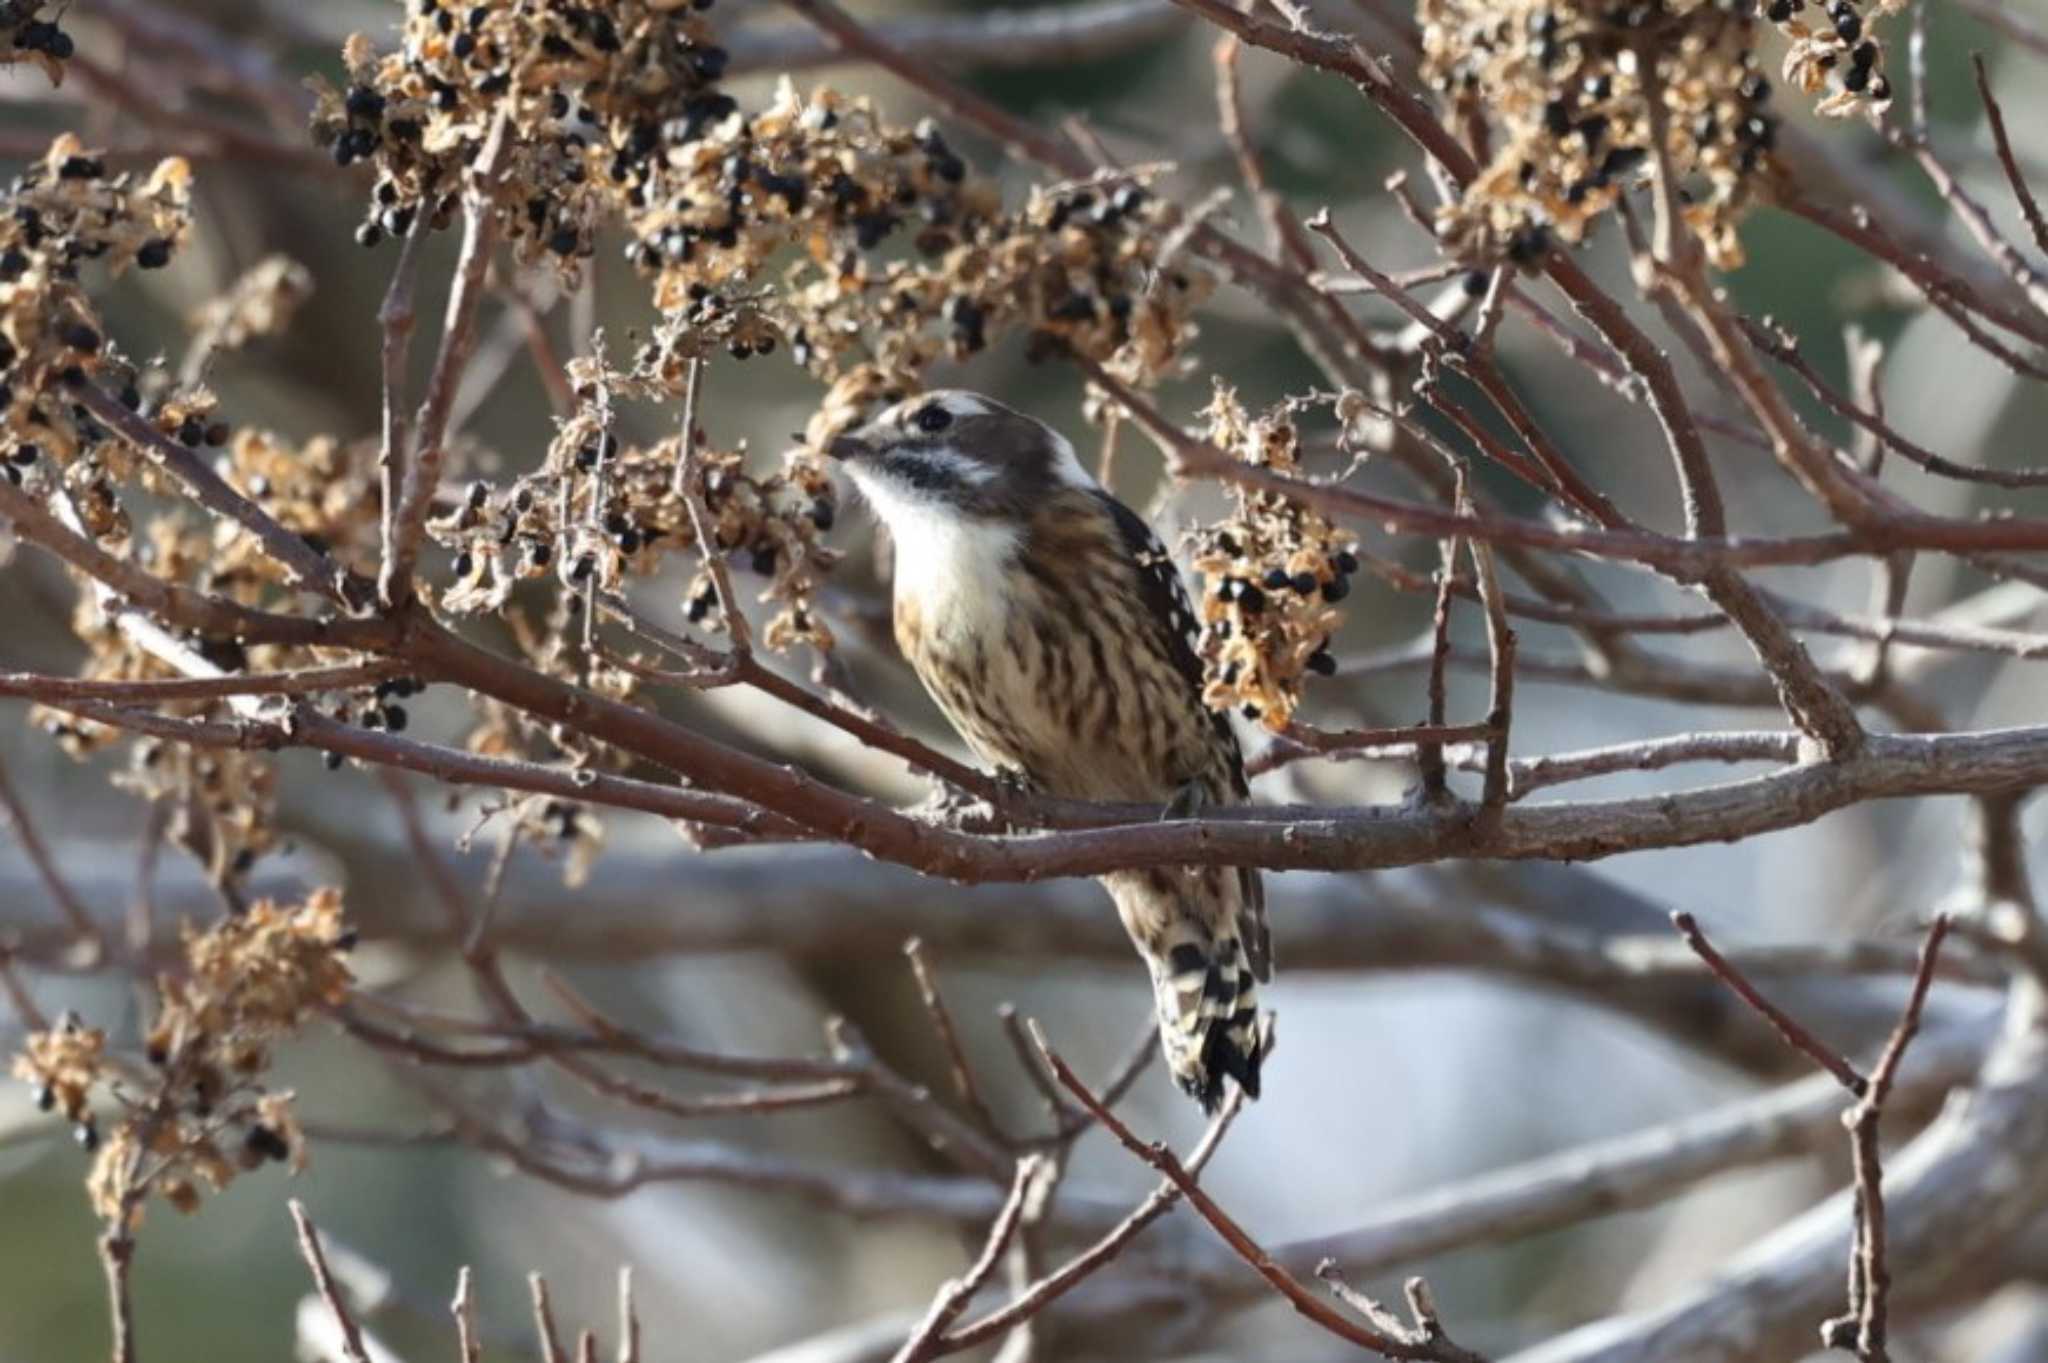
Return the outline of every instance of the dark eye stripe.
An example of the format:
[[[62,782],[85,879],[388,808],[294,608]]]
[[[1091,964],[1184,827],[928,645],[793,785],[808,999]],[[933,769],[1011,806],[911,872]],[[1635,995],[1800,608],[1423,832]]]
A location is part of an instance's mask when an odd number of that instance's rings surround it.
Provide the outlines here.
[[[883,467],[890,476],[921,490],[952,490],[962,487],[963,483],[956,470],[941,460],[922,456],[913,452],[904,451],[890,454],[883,461]]]

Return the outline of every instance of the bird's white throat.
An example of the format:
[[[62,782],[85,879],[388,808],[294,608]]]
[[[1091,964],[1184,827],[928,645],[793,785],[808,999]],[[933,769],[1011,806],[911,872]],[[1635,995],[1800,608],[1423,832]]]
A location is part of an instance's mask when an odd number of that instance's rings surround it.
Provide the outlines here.
[[[860,489],[887,528],[894,545],[894,591],[899,601],[913,602],[926,627],[947,633],[973,634],[1001,628],[1002,592],[990,588],[1006,579],[1021,542],[1021,529],[1011,524],[963,514],[951,503],[880,474],[857,469],[851,470]]]

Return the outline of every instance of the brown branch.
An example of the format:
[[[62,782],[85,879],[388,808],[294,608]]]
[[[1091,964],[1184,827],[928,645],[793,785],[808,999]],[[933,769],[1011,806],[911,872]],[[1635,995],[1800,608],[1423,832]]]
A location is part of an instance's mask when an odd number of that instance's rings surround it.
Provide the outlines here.
[[[58,557],[110,591],[165,622],[191,630],[253,642],[267,642],[347,647],[371,647],[391,644],[398,630],[388,621],[334,620],[282,615],[250,608],[160,579],[130,559],[115,556],[70,527],[27,492],[0,479],[0,515],[11,521],[19,537]]]
[[[266,695],[299,696],[359,689],[404,673],[407,665],[400,661],[381,660],[363,663],[299,669],[275,673],[232,673],[215,677],[159,678],[129,681],[26,673],[0,673],[0,695],[53,703],[70,700],[88,700],[117,705],[154,705],[166,702]]]
[[[1034,1025],[1033,1036],[1049,1067],[1077,1101],[1130,1152],[1160,1172],[1216,1231],[1223,1241],[1260,1275],[1297,1312],[1326,1331],[1357,1346],[1402,1360],[1439,1360],[1443,1363],[1485,1363],[1484,1358],[1439,1338],[1401,1338],[1355,1323],[1332,1309],[1260,1247],[1197,1183],[1194,1176],[1164,1144],[1143,1142],[1102,1103],[1051,1048]]]
[[[333,1314],[340,1333],[343,1352],[349,1363],[370,1363],[359,1327],[349,1311],[331,1274],[316,1231],[301,1201],[292,1198],[287,1204],[296,1227],[300,1251],[310,1270],[319,1293]]]
[[[2048,345],[2048,318],[1992,302],[1970,281],[1942,266],[1924,251],[1902,248],[1883,220],[1872,213],[1867,203],[1859,203],[1854,212],[1814,198],[1794,177],[1782,173],[1772,180],[1772,198],[1783,209],[1825,230],[1861,252],[1897,269],[1925,300],[1955,324],[1970,340],[2016,373],[2037,378],[2048,377],[2048,371],[2024,359],[1988,333],[1972,319],[1972,313],[2037,345]],[[1989,278],[2002,279],[1994,270]]]
[[[1395,81],[1382,65],[1357,42],[1320,34],[1307,28],[1284,25],[1239,12],[1221,0],[1175,0],[1181,6],[1251,44],[1287,56],[1298,63],[1344,76],[1378,107],[1458,184],[1469,182],[1478,172],[1475,161],[1420,98]]]
[[[1308,228],[1328,241],[1346,265],[1401,308],[1429,338],[1426,346],[1446,364],[1459,369],[1483,392],[1528,448],[1534,466],[1496,441],[1463,411],[1443,401],[1430,384],[1424,395],[1495,460],[1530,483],[1606,527],[1626,527],[1629,523],[1604,495],[1587,483],[1547,436],[1502,374],[1489,348],[1439,316],[1371,264],[1339,233],[1325,208],[1307,223]],[[1498,306],[1489,315],[1498,320]]]
[[[1849,399],[1825,381],[1801,353],[1796,338],[1767,321],[1761,323],[1746,317],[1737,317],[1736,322],[1751,345],[1798,376],[1819,401],[1831,411],[1882,442],[1884,446],[1935,475],[1960,481],[2012,488],[2048,486],[2048,468],[1998,469],[1959,464],[1906,438],[1885,422],[1882,416]]]
[[[1893,146],[1910,152],[1944,203],[1973,236],[1986,255],[1997,265],[2021,296],[2039,312],[2048,317],[2048,284],[1995,225],[1989,213],[1935,154],[1924,126],[1911,135],[1892,129],[1887,137]],[[1922,95],[1925,86],[1915,81],[1916,99]]]
[[[1869,1091],[1869,1083],[1862,1074],[1836,1051],[1771,1002],[1707,940],[1693,915],[1684,911],[1672,914],[1672,925],[1712,972],[1770,1024],[1788,1044],[1805,1054],[1854,1095],[1861,1098]]]
[[[46,844],[12,782],[4,763],[0,763],[0,804],[24,853],[31,863],[53,903],[74,931],[78,945],[84,949],[87,964],[96,964],[104,958],[107,945],[104,936],[85,905],[57,867]]]
[[[94,383],[89,382],[72,391],[74,399],[124,441],[184,486],[200,506],[240,525],[255,537],[272,559],[292,572],[305,589],[351,607],[367,599],[363,585],[302,535],[287,528],[235,488],[189,448],[169,436]]]
[[[543,1363],[568,1363],[553,1315],[549,1292],[545,1279],[539,1272],[530,1273],[528,1279],[534,1317],[536,1336],[541,1348]]]
[[[1053,10],[988,6],[975,13],[912,15],[880,21],[871,27],[875,38],[910,58],[945,66],[1000,67],[1054,65],[1121,52],[1166,38],[1186,23],[1167,0],[1098,0]],[[859,52],[802,28],[742,28],[724,40],[732,53],[730,73],[811,70],[855,59]]]
[[[1424,728],[1440,732],[1448,727],[1447,671],[1451,647],[1450,632],[1452,593],[1462,541],[1455,535],[1444,540],[1440,547],[1437,594],[1432,614],[1427,692],[1427,718]],[[1418,740],[1418,763],[1422,780],[1422,793],[1425,801],[1439,801],[1446,793],[1447,773],[1442,742],[1427,738]],[[1466,476],[1462,464],[1454,469],[1459,500],[1463,501]]]
[[[1908,1002],[1871,1075],[1869,1085],[1844,1119],[1851,1135],[1856,1229],[1849,1267],[1849,1314],[1826,1321],[1821,1327],[1822,1341],[1834,1347],[1852,1347],[1865,1363],[1888,1363],[1888,1306],[1892,1282],[1887,1253],[1887,1233],[1879,1126],[1903,1056],[1916,1033],[1950,920],[1937,915],[1925,937]]]
[[[399,509],[404,497],[404,455],[407,426],[404,412],[406,367],[416,323],[414,296],[419,253],[428,233],[417,214],[401,244],[397,262],[377,315],[381,339],[381,430],[378,460],[381,500],[379,521],[382,561],[389,564],[399,558]]]
[[[1659,770],[1673,764],[1706,761],[1736,763],[1754,761],[1793,763],[1799,759],[1800,735],[1788,732],[1682,734],[1511,761],[1508,772],[1510,798],[1518,798],[1545,787],[1625,772]]]
[[[496,236],[496,209],[478,186],[495,175],[507,130],[502,118],[495,123],[471,172],[473,180],[465,194],[465,228],[453,286],[448,299],[439,351],[416,419],[414,436],[395,502],[387,501],[385,511],[389,527],[384,539],[387,546],[379,581],[379,599],[388,611],[411,600],[414,565],[439,481],[449,433],[447,427],[462,375],[475,346],[477,317]],[[389,433],[394,442],[399,432],[393,426]],[[401,305],[409,311],[409,299],[401,298]]]
[[[1085,172],[1073,151],[963,87],[946,82],[920,59],[897,48],[886,39],[867,30],[833,0],[783,0],[790,7],[826,34],[846,53],[859,56],[932,95],[949,113],[977,124],[999,140],[1010,154],[1065,169],[1068,173]]]
[[[117,1226],[106,1229],[97,1242],[108,1294],[111,1333],[110,1356],[112,1363],[136,1363],[138,1352],[135,1331],[130,1276],[135,1244],[132,1234]]]
[[[1982,53],[1972,53],[1974,79],[1993,139],[1997,157],[2038,249],[2048,253],[2048,224],[2020,169],[2009,141],[2002,109],[1992,92]]]
[[[688,361],[685,395],[680,420],[679,449],[673,476],[673,489],[684,502],[701,559],[713,583],[717,602],[731,641],[732,654],[740,658],[752,656],[750,625],[738,601],[722,551],[711,531],[712,522],[704,500],[704,476],[697,448],[697,425],[702,359],[692,356]]]
[[[1023,1325],[1099,1270],[1116,1260],[1139,1233],[1182,1201],[1183,1190],[1171,1180],[1164,1181],[1127,1216],[1059,1268],[1026,1286],[1006,1303],[943,1337],[943,1352],[956,1352],[1001,1336]],[[1244,1105],[1243,1092],[1233,1087],[1184,1166],[1191,1176],[1201,1173]],[[1147,1050],[1156,1049],[1148,1035]]]
[[[1034,1184],[1044,1177],[1049,1166],[1039,1155],[1027,1155],[1017,1161],[1010,1190],[988,1232],[982,1250],[964,1274],[943,1284],[916,1329],[892,1359],[892,1363],[923,1363],[946,1352],[944,1334],[991,1277],[1017,1231]]]
[[[1490,546],[1472,544],[1471,554],[1485,611],[1490,659],[1490,696],[1485,753],[1482,810],[1493,811],[1502,808],[1510,796],[1510,743],[1517,636],[1509,624]]]
[[[904,944],[903,952],[910,965],[925,1013],[947,1056],[951,1077],[957,1093],[976,1122],[989,1132],[999,1129],[994,1117],[981,1093],[952,1017],[920,940],[914,937]]]

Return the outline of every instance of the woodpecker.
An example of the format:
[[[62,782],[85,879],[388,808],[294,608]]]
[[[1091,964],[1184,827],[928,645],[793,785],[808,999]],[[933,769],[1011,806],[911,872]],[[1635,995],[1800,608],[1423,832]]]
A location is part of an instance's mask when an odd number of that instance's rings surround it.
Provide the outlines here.
[[[1026,789],[1064,798],[1166,804],[1170,813],[1244,802],[1249,796],[1239,744],[1226,719],[1203,705],[1194,612],[1174,562],[1148,525],[1085,472],[1070,442],[1044,424],[976,393],[937,390],[899,403],[827,445],[888,530],[895,546],[893,628],[900,648],[941,710],[977,757]],[[1162,1051],[1174,1079],[1208,1111],[1214,1111],[1229,1076],[1250,1097],[1258,1096],[1263,1046],[1254,982],[1270,979],[1271,957],[1261,881],[1255,868],[1187,867],[1115,872],[1101,879],[1151,976]]]

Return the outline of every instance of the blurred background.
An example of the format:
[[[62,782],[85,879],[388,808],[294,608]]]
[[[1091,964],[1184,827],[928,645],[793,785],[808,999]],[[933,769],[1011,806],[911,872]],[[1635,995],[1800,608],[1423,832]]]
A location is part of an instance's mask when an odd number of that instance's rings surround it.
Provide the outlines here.
[[[1872,805],[1747,843],[1630,856],[1592,868],[1440,867],[1374,876],[1272,876],[1280,1039],[1265,1090],[1220,1151],[1208,1186],[1268,1244],[1342,1232],[1390,1201],[1512,1161],[1680,1118],[1801,1072],[1767,1047],[1731,1045],[1707,991],[1616,1001],[1456,961],[1453,946],[1403,947],[1404,924],[1428,919],[1446,940],[1512,920],[1598,935],[1658,935],[1666,909],[1691,909],[1722,942],[1904,940],[1956,875],[1961,801]],[[278,1357],[307,1286],[282,1201],[299,1196],[329,1235],[390,1277],[392,1301],[370,1324],[402,1357],[447,1356],[446,1306],[458,1265],[473,1265],[487,1336],[506,1358],[531,1354],[524,1274],[546,1272],[563,1318],[610,1328],[616,1269],[634,1267],[651,1358],[750,1359],[831,1330],[867,1327],[887,1348],[980,1239],[912,1218],[850,1219],[783,1192],[679,1181],[600,1201],[538,1183],[446,1142],[316,1140],[307,1174],[249,1176],[189,1219],[155,1206],[141,1234],[134,1283],[145,1358]],[[1149,1002],[1104,898],[1088,883],[960,889],[827,849],[694,853],[659,820],[612,815],[589,884],[566,888],[561,865],[523,852],[509,866],[499,921],[514,983],[535,1000],[534,967],[552,965],[612,1014],[708,1047],[758,1054],[819,1053],[822,1019],[846,1015],[893,1065],[941,1090],[947,1075],[899,948],[921,932],[997,1109],[1022,1119],[1038,1111],[993,1015],[1002,1002],[1039,1019],[1083,1073],[1104,1074],[1129,1047]],[[131,354],[180,356],[191,310],[275,251],[306,265],[316,287],[288,334],[221,360],[212,380],[236,423],[357,438],[378,422],[377,303],[396,255],[353,244],[361,191],[309,147],[303,163],[225,155],[197,161],[196,234],[171,267],[100,292],[110,322]],[[1660,1301],[1845,1179],[1836,1150],[1718,1178],[1661,1207],[1422,1263],[1465,1344],[1504,1351],[1613,1310]],[[1781,320],[1840,388],[1845,319],[1887,342],[1884,405],[1907,435],[1963,463],[2039,463],[2048,401],[1913,304],[1880,269],[1809,226],[1763,209],[1744,228],[1750,263],[1726,282],[1742,311]],[[138,80],[176,116],[152,123],[76,77],[58,91],[26,64],[0,73],[0,174],[65,128],[111,148],[156,146],[183,120],[224,116],[226,93],[178,86],[146,44],[152,14],[201,21],[267,57],[288,87],[316,71],[340,84],[339,43],[353,30],[387,42],[397,6],[362,0],[80,1],[63,16],[83,55]],[[289,851],[265,861],[256,883],[280,892],[339,881],[364,932],[361,980],[449,1010],[477,1006],[383,784],[295,752],[279,759]],[[1096,57],[986,70],[951,54],[952,74],[1043,128],[1078,115],[1124,158],[1169,161],[1187,202],[1237,179],[1215,124],[1210,30],[1168,14]],[[107,1330],[81,1151],[13,1082],[0,1087],[0,1360],[100,1357]],[[1381,188],[1410,151],[1345,84],[1249,51],[1242,63],[1248,124],[1279,190],[1303,216],[1327,204],[1350,240],[1386,271],[1434,264],[1433,249]],[[146,893],[163,924],[216,911],[199,874],[175,852],[141,855],[148,810],[34,731],[0,732],[7,774],[84,901],[114,924]],[[1661,528],[1676,521],[1655,425],[1512,315],[1499,339],[1517,387],[1588,479]],[[683,1143],[705,1138],[816,1164],[937,1172],[938,1158],[871,1104],[662,1126],[547,1080],[558,1101],[595,1123]],[[2014,130],[2048,121],[2041,62],[1946,3],[1928,9],[1935,137],[2002,220],[2007,201],[1971,89],[1968,52],[1984,50]],[[1518,755],[1696,729],[1777,727],[1780,716],[1524,679],[1516,717]],[[429,1132],[434,1110],[384,1060],[317,1026],[282,1061],[307,1121],[342,1134]],[[734,689],[661,701],[711,732],[906,803],[926,794],[922,781],[775,702]],[[1190,415],[1220,375],[1258,405],[1324,382],[1258,301],[1224,288],[1206,313],[1193,370],[1158,396],[1168,413]],[[544,452],[555,418],[528,364],[519,309],[487,301],[478,371],[499,370],[465,427],[479,468],[525,468]],[[1338,1348],[1270,1304],[1212,1317],[1191,1301],[1167,1309],[1191,1326],[1065,1345],[1047,1356],[1322,1359]],[[703,425],[773,457],[816,407],[818,387],[780,357],[712,365]],[[1901,671],[1960,728],[2042,720],[2039,684],[2026,663],[1905,651]],[[72,669],[71,586],[36,555],[0,571],[7,669]],[[1812,123],[1800,99],[1778,98],[1808,157],[1941,231],[1936,198],[1860,125]],[[991,392],[1092,444],[1070,369],[1028,364],[1014,342],[933,378]],[[1327,727],[1414,722],[1423,712],[1419,669],[1365,665],[1311,689],[1305,719]],[[1820,524],[1764,453],[1716,440],[1732,523],[1753,534],[1788,534]],[[839,629],[858,692],[932,743],[958,747],[881,632]],[[563,353],[591,322],[620,337],[652,325],[646,293],[609,244],[590,292],[544,320]],[[1297,764],[1260,784],[1269,800],[1397,801],[1414,776],[1402,763]],[[1428,601],[1361,580],[1337,652],[1367,662],[1427,627]],[[125,983],[41,969],[24,972],[37,1001],[133,1038],[139,1001]],[[1846,1037],[1892,1015],[1898,980],[1817,981],[1803,998]],[[1081,1143],[1066,1188],[1134,1204],[1151,1177],[1098,1135]],[[445,861],[472,892],[482,884],[489,850],[457,851],[482,802],[420,786]],[[1848,611],[1869,608],[1866,564],[1759,574],[1785,594]],[[1154,1066],[1124,1110],[1138,1131],[1185,1145],[1201,1119]],[[845,515],[833,537],[850,552],[834,600],[851,622],[882,602],[865,518]],[[39,883],[11,839],[0,853],[0,935],[51,921]],[[905,125],[927,112],[914,89],[843,65],[798,75],[871,96]],[[1986,586],[1950,559],[1917,570],[1908,611],[1925,612]],[[1588,570],[1620,611],[1687,605],[1670,587],[1598,567]],[[486,1110],[512,1111],[536,1077],[432,1073]],[[950,124],[951,143],[1020,197],[1036,173]],[[1117,490],[1144,506],[1158,486],[1155,452],[1125,432]],[[446,233],[427,246],[419,316],[438,319],[456,242]],[[1748,666],[1738,641],[1714,633],[1658,641],[1670,657]],[[802,31],[782,6],[720,0],[726,23],[766,34]],[[986,6],[849,1],[862,20],[977,14]],[[1929,510],[1964,512],[1982,490],[1895,474]],[[1953,985],[1937,996],[1944,1023],[1995,1012],[1997,994]],[[1428,571],[1437,548],[1361,529],[1369,547]],[[460,733],[458,699],[444,695],[415,710],[420,732]],[[1676,787],[1668,772],[1574,787],[1573,798]],[[1323,20],[1378,39],[1373,6],[1328,3]],[[1585,254],[1601,279],[1627,279],[1611,226]],[[1217,511],[1212,491],[1175,495],[1163,531]],[[1571,658],[1567,634],[1526,623],[1525,656]],[[1484,673],[1456,678],[1453,718],[1484,713]],[[677,624],[681,582],[643,587],[648,614]],[[1215,221],[1251,241],[1263,230],[1240,194]],[[673,414],[628,409],[626,437],[657,439]],[[731,83],[743,103],[765,96],[766,74]],[[14,1049],[19,1021],[0,1010],[0,1052]],[[1862,646],[1820,639],[1823,658]]]

